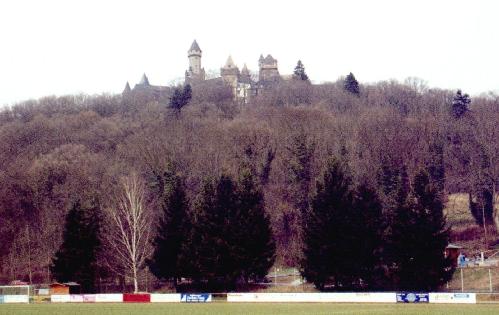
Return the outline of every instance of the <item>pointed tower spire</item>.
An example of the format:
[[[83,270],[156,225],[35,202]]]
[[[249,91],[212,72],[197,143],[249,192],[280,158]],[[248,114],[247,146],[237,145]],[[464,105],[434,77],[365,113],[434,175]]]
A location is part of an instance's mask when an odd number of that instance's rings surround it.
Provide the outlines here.
[[[190,53],[191,52],[197,52],[201,53],[202,51],[199,46],[196,40],[194,40],[188,52]]]
[[[145,73],[144,73],[140,81],[140,84],[145,85],[149,85],[149,81]]]
[[[241,71],[239,80],[241,83],[245,83],[250,84],[251,82],[251,76],[246,64],[247,63],[245,63]]]
[[[127,94],[131,92],[131,89],[128,81],[127,80],[126,85],[124,89],[122,94]]]
[[[236,67],[230,54],[229,56],[224,67],[225,68],[234,68]]]

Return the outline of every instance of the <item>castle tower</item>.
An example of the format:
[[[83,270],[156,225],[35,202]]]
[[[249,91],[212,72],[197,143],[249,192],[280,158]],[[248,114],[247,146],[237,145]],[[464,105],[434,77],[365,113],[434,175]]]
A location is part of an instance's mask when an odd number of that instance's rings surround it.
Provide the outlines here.
[[[239,81],[241,83],[245,83],[250,84],[251,82],[251,76],[246,64],[245,63],[242,69],[240,74]]]
[[[259,81],[263,83],[264,82],[275,82],[279,81],[280,77],[278,69],[277,60],[275,59],[269,54],[264,59],[262,55],[261,54],[259,61]]]
[[[234,63],[231,56],[229,56],[227,60],[225,65],[221,68],[221,74],[222,78],[225,82],[233,87],[236,87],[238,82],[239,76],[239,70],[237,66]]]
[[[197,81],[201,81],[205,79],[205,72],[201,65],[202,50],[200,48],[196,40],[194,40],[189,50],[188,49],[189,68],[185,74],[185,79],[186,83],[191,84]]]

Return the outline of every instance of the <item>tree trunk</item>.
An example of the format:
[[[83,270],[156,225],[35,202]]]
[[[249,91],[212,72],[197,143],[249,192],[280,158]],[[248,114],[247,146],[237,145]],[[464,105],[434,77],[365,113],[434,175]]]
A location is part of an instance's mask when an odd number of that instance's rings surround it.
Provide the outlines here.
[[[138,286],[137,273],[137,269],[134,265],[133,271],[133,275],[134,289],[134,293],[138,293]]]

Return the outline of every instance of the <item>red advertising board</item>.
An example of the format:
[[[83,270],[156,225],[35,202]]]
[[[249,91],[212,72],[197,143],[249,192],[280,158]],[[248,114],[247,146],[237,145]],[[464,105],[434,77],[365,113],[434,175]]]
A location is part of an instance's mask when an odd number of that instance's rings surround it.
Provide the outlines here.
[[[128,303],[149,303],[150,301],[150,294],[123,294],[123,302]]]

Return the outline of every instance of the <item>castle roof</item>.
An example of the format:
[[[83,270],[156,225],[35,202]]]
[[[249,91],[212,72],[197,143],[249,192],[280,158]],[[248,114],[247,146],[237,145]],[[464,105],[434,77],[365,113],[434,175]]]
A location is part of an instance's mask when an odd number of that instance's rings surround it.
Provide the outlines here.
[[[127,80],[126,85],[124,89],[123,93],[127,93],[131,92],[131,89],[128,81]]]
[[[231,56],[229,54],[229,56],[224,67],[225,68],[236,68],[236,67]]]
[[[145,73],[144,73],[141,79],[139,84],[144,85],[149,85],[149,81]]]
[[[276,60],[269,54],[263,59],[263,63],[267,65],[272,65],[278,61]]]
[[[194,40],[189,50],[190,51],[197,51],[202,52],[196,40]]]
[[[249,71],[245,62],[244,65],[241,71],[241,74],[245,75],[248,74],[249,76]]]
[[[259,58],[259,61],[262,62],[264,61],[264,58],[262,54],[261,54]]]

